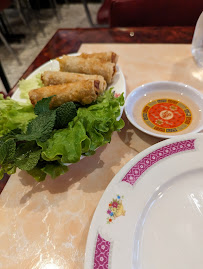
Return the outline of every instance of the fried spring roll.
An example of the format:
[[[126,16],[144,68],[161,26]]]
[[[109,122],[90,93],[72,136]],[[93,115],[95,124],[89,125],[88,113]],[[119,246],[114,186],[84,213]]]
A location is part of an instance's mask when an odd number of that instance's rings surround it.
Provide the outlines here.
[[[86,59],[82,57],[72,56],[67,56],[65,55],[61,58],[57,58],[58,61],[60,65],[60,71],[67,72],[79,73],[93,75],[99,75],[103,76],[107,83],[107,84],[111,83],[116,71],[116,67],[115,63],[107,62],[103,62],[98,59],[92,58],[88,58]]]
[[[81,57],[86,59],[89,58],[96,58],[104,62],[108,61],[116,64],[118,60],[118,55],[115,53],[110,51],[108,52],[92,53],[91,54],[83,53],[80,55],[76,57]]]
[[[71,83],[56,85],[48,86],[37,89],[32,90],[29,92],[29,96],[31,103],[35,106],[37,102],[43,99],[48,97],[53,96],[50,103],[50,108],[55,108],[69,101],[78,102],[82,104],[89,104],[96,100],[96,99],[98,95],[98,81],[94,80],[87,80],[85,81],[80,81]]]
[[[101,93],[106,90],[107,84],[103,77],[99,75],[93,75],[79,74],[66,72],[54,71],[45,71],[41,76],[42,81],[45,86],[56,85],[61,84],[68,83],[85,80],[89,80],[90,79],[99,81],[99,93]]]

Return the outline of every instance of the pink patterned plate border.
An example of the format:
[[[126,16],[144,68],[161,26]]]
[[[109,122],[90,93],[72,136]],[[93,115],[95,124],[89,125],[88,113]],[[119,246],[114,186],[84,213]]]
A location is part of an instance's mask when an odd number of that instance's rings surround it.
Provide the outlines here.
[[[163,159],[175,154],[186,151],[194,150],[195,148],[195,139],[188,139],[190,140],[179,141],[162,147],[152,152],[144,157],[133,166],[126,174],[121,181],[123,181],[133,186],[137,180],[144,172],[156,163]],[[110,269],[110,250],[112,242],[105,240],[98,232],[97,236],[94,255],[94,269]]]
[[[194,143],[195,139],[191,139],[191,140],[180,141],[175,143],[170,144],[154,151],[143,158],[132,167],[124,177],[122,180],[132,185],[134,185],[137,179],[148,169],[153,165],[159,161],[167,157],[180,152],[191,150],[195,149]]]
[[[109,259],[111,243],[103,238],[102,237],[100,234],[98,234],[96,243],[94,259],[94,269],[109,269]]]

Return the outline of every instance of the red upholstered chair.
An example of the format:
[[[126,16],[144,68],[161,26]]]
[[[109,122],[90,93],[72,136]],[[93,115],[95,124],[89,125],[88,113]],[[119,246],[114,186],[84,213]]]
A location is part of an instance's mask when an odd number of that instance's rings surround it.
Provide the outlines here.
[[[0,11],[2,11],[7,8],[11,6],[11,0],[1,0],[0,3]]]
[[[191,26],[196,24],[197,20],[203,9],[203,0],[139,0],[105,0],[103,4],[99,10],[97,15],[98,23],[104,22],[104,20],[109,23],[110,27],[117,27],[140,26]]]
[[[97,13],[97,23],[100,24],[109,24],[109,20],[110,10],[112,0],[104,0],[103,3]]]

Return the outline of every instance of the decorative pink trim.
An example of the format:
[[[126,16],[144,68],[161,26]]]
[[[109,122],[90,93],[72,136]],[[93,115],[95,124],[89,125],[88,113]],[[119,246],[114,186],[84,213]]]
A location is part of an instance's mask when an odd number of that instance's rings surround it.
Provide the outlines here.
[[[151,153],[146,156],[133,166],[125,176],[122,180],[132,185],[136,182],[136,181],[147,169],[160,160],[165,158],[171,155],[175,154],[179,152],[195,149],[194,143],[195,139],[191,139],[193,140],[188,140],[176,142],[158,149]]]
[[[110,244],[112,244],[108,241],[104,239],[98,234],[95,251],[94,260],[94,269],[109,269],[109,260]]]

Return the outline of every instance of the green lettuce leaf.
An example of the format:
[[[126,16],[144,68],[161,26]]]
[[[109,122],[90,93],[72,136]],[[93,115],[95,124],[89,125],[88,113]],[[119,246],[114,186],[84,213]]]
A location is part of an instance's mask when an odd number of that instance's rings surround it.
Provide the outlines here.
[[[29,174],[37,181],[39,182],[45,180],[46,176],[46,173],[41,170],[41,166],[40,168],[38,165],[36,166],[32,169],[28,171],[27,170],[28,174]]]
[[[95,104],[90,106],[86,108],[79,108],[78,110],[77,117],[73,120],[79,120],[83,125],[86,131],[88,137],[90,138],[91,142],[89,150],[94,152],[98,147],[110,142],[112,133],[115,131],[118,131],[124,127],[124,122],[121,118],[118,122],[117,119],[120,114],[120,107],[124,104],[124,100],[123,93],[119,98],[115,98],[111,88],[103,94],[105,95],[100,96]],[[85,153],[88,154],[90,153]]]
[[[51,176],[51,178],[55,179],[57,177],[61,175],[66,173],[68,170],[68,166],[65,165],[57,161],[53,161],[55,162],[51,162],[47,163],[45,167],[40,170],[46,173],[46,174]]]
[[[28,92],[33,89],[36,89],[44,86],[44,84],[43,84],[41,79],[41,75],[40,73],[38,74],[37,75],[32,77],[32,78],[24,80],[23,78],[20,82],[19,80],[20,97],[22,99],[28,100],[27,101],[29,104],[30,102]]]
[[[28,122],[36,117],[32,105],[30,104],[21,103],[11,99],[8,96],[5,100],[3,97],[4,96],[0,94],[0,136],[4,135],[17,128],[22,129],[20,130],[25,131],[27,127]]]
[[[43,143],[38,141],[38,145],[42,147],[42,157],[44,160],[51,161],[58,160],[60,159],[62,163],[74,163],[79,161],[82,153],[84,149],[83,150],[83,146],[84,144],[86,149],[89,148],[86,143],[82,143],[86,140],[88,140],[84,126],[78,121],[73,126],[69,125],[69,128],[59,130],[55,131],[51,138],[47,140],[47,141]]]

